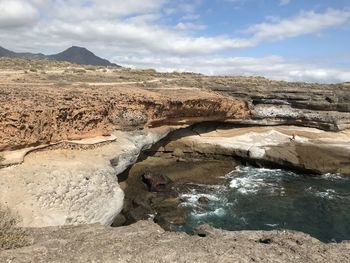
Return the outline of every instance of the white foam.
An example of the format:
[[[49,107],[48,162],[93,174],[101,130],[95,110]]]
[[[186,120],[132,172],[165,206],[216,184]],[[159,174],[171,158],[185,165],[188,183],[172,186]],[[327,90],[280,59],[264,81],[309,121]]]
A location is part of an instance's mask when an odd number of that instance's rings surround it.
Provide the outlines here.
[[[336,191],[332,189],[328,189],[325,191],[315,192],[315,195],[320,197],[330,199],[334,199],[335,197]]]
[[[321,176],[322,179],[339,180],[345,180],[348,178],[344,178],[346,177],[339,175],[341,174],[334,174],[328,173]]]
[[[306,189],[306,192],[310,193],[318,197],[330,199],[334,199],[335,198],[337,194],[335,190],[333,189],[327,189],[323,191],[319,191],[313,188],[314,187],[310,187]]]
[[[280,225],[278,224],[264,224],[267,226],[272,227],[276,227]]]
[[[181,195],[181,198],[185,199],[185,202],[182,204],[185,206],[194,206],[198,204],[198,200],[201,196],[202,197],[208,198],[209,201],[220,202],[218,201],[222,202],[219,197],[214,194],[212,194],[196,193],[194,190],[193,193],[187,194],[185,194]]]
[[[224,217],[226,215],[226,211],[222,208],[218,208],[213,211],[209,211],[204,213],[192,213],[192,216],[196,218],[201,218],[209,216],[213,216]]]

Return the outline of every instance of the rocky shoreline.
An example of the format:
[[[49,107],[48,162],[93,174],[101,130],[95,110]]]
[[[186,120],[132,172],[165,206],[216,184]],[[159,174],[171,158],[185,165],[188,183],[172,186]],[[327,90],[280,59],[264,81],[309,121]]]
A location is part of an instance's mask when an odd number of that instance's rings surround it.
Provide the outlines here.
[[[170,231],[176,231],[177,227],[186,222],[187,212],[185,208],[181,206],[181,194],[190,193],[192,189],[203,188],[207,185],[220,184],[224,182],[223,177],[234,169],[237,164],[232,158],[226,158],[218,155],[216,161],[213,157],[207,158],[200,156],[194,157],[175,152],[170,154],[163,154],[155,156],[146,156],[131,168],[127,173],[126,177],[119,179],[120,184],[123,189],[125,194],[123,210],[112,226],[119,226],[132,224],[140,220],[146,220],[151,218],[164,229]]]
[[[275,166],[318,174],[333,173],[350,174],[350,95],[348,84],[324,85],[278,82],[260,78],[226,77],[210,77],[187,74],[172,75],[146,71],[134,72],[123,70],[86,73],[86,84],[79,76],[68,75],[61,69],[55,68],[45,76],[5,73],[7,84],[0,87],[0,205],[8,207],[22,219],[21,226],[38,228],[29,231],[34,240],[34,245],[16,250],[1,252],[0,259],[9,262],[85,261],[112,262],[119,254],[120,262],[139,262],[145,255],[150,262],[172,262],[184,252],[182,261],[203,262],[219,260],[227,262],[238,256],[242,262],[249,261],[304,262],[308,260],[326,262],[330,259],[341,262],[348,260],[349,253],[342,254],[338,251],[349,251],[348,241],[337,244],[323,244],[303,234],[292,232],[252,232],[232,233],[212,229],[204,230],[215,235],[203,239],[181,233],[165,232],[153,223],[142,221],[129,226],[114,229],[90,224],[115,225],[129,224],[145,219],[145,215],[154,215],[154,220],[167,229],[183,221],[183,211],[175,209],[178,205],[175,187],[182,187],[186,183],[219,180],[204,174],[214,168],[217,157],[225,164],[219,172],[224,174],[240,162],[249,162],[259,166]],[[143,152],[156,156],[172,156],[161,161],[166,169],[183,169],[182,173],[173,172],[173,177],[149,175],[140,162],[127,171],[134,164],[139,161]],[[73,82],[64,86],[55,80],[63,76]],[[140,81],[118,82],[126,76],[132,80],[137,77]],[[141,252],[135,252],[130,244],[138,243]],[[23,77],[26,85],[19,85],[18,80]],[[274,240],[271,247],[267,244],[264,240]],[[186,162],[186,157],[192,161],[197,158],[197,163]],[[108,83],[100,83],[102,75]],[[147,165],[151,165],[153,157],[149,157]],[[199,242],[191,247],[187,242]],[[81,240],[89,240],[85,247]],[[163,211],[157,217],[156,211]],[[62,227],[62,225],[83,225]],[[128,171],[130,176],[123,178]],[[235,239],[241,241],[234,245]]]
[[[210,156],[220,155],[239,159],[254,165],[264,167],[281,167],[287,169],[316,174],[335,173],[346,175],[350,175],[350,149],[349,130],[338,132],[329,132],[318,129],[304,127],[290,126],[257,127],[251,126],[241,126],[219,123],[205,123],[194,125],[191,127],[174,132],[153,147],[150,151],[156,153],[171,153],[175,151],[179,151],[189,154],[198,154]]]
[[[180,195],[188,193],[192,189],[207,185],[221,184],[224,182],[223,177],[234,169],[237,164],[248,164],[260,167],[282,168],[316,176],[328,173],[350,175],[350,147],[350,142],[347,134],[332,133],[310,128],[301,128],[293,126],[258,127],[236,127],[231,125],[216,123],[205,123],[174,131],[145,152],[144,156],[122,177],[118,177],[125,193],[124,207],[114,226],[133,223],[152,217],[165,230],[175,230],[177,225],[182,225],[186,220],[186,210],[181,205]],[[305,158],[312,153],[316,158]],[[296,140],[291,140],[294,134]]]

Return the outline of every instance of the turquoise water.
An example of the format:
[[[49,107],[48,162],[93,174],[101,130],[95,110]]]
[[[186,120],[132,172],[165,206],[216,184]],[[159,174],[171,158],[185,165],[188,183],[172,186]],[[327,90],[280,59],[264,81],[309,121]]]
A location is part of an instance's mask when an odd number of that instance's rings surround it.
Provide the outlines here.
[[[301,231],[326,242],[337,242],[343,240],[350,240],[350,178],[330,174],[317,177],[305,176],[282,170],[275,170],[247,167],[241,166],[226,176],[226,183],[222,185],[209,186],[202,190],[194,189],[189,193],[182,196],[184,207],[188,208],[189,214],[187,223],[178,230],[190,232],[193,228],[207,223],[215,227],[230,230],[261,230],[288,229]],[[202,196],[207,197],[209,202],[201,205],[197,199]]]

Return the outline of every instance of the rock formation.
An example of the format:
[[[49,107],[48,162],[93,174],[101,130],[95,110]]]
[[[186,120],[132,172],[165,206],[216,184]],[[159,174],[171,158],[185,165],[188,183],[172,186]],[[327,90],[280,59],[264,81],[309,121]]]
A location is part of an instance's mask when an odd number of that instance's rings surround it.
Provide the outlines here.
[[[52,149],[48,151],[40,151],[30,154],[25,158],[25,162],[17,166],[6,167],[0,170],[0,203],[10,207],[23,219],[22,226],[33,227],[71,224],[98,223],[110,225],[122,209],[124,195],[118,184],[117,175],[123,171],[131,164],[136,161],[140,152],[158,141],[168,133],[170,129],[160,129],[156,132],[115,132],[115,141],[97,148],[72,150],[68,149]]]
[[[131,226],[116,228],[105,227],[98,225],[86,225],[75,227],[58,227],[31,229],[30,234],[34,239],[34,245],[19,249],[0,252],[0,262],[26,263],[31,262],[42,263],[51,262],[94,262],[98,263],[111,262],[133,262],[137,263],[150,262],[180,262],[209,262],[294,262],[350,262],[350,245],[348,241],[337,244],[325,244],[305,234],[291,231],[248,231],[232,232],[214,229],[206,226],[197,231],[197,235],[191,236],[184,233],[172,232],[166,232],[157,225],[148,221],[141,221]]]
[[[22,217],[22,226],[35,227],[98,223],[110,225],[122,209],[125,185],[119,184],[117,176],[138,160],[140,152],[150,148],[173,131],[200,123],[169,137],[172,141],[160,148],[155,146],[152,150],[172,152],[176,158],[182,158],[186,153],[219,154],[250,161],[258,165],[274,165],[318,173],[335,172],[350,174],[350,133],[349,84],[324,85],[278,82],[259,78],[227,77],[208,77],[195,74],[162,73],[126,69],[86,68],[60,62],[12,59],[0,59],[0,96],[0,204],[8,207]],[[161,258],[166,262],[181,261],[203,262],[230,261],[237,257],[247,260],[263,261],[276,258],[280,261],[303,262],[313,260],[346,262],[349,254],[342,254],[338,251],[349,251],[348,243],[325,245],[300,233],[282,232],[261,233],[257,232],[230,233],[209,229],[207,239],[176,233],[166,233],[153,224],[142,222],[134,226],[113,230],[98,225],[89,226],[37,229],[31,231],[35,241],[32,247],[1,253],[0,261],[25,262],[44,262],[55,257],[59,261],[84,261],[109,262],[119,258],[121,262],[154,261]],[[224,125],[213,128],[208,122]],[[88,241],[82,245],[79,240]]]
[[[141,128],[168,125],[187,125],[203,121],[221,121],[247,118],[250,114],[243,100],[233,99],[207,92],[178,92],[175,97],[165,91],[155,92],[134,88],[128,89],[116,87],[112,89],[105,87],[80,88],[76,87],[64,88],[60,87],[30,86],[24,88],[16,85],[12,86],[0,86],[0,151],[14,150],[34,146],[58,142],[65,140],[74,140],[94,137],[102,135],[110,135],[113,130],[132,130]]]
[[[328,132],[312,128],[304,128],[293,126],[257,127],[238,127],[219,124],[208,124],[206,125],[196,125],[191,128],[182,130],[174,133],[159,145],[153,146],[153,151],[166,152],[174,152],[180,150],[186,153],[198,153],[208,155],[220,155],[238,157],[256,165],[277,167],[276,166],[319,174],[330,173],[338,173],[350,175],[350,135],[349,130],[341,132]]]
[[[256,123],[287,124],[298,125],[312,127],[327,130],[338,131],[350,128],[350,102],[349,85],[345,84],[337,84],[327,85],[300,83],[291,83],[280,81],[271,81],[264,78],[249,78],[239,77],[229,81],[229,85],[225,86],[211,85],[211,89],[222,94],[238,98],[246,99],[249,103],[252,115],[251,117]]]

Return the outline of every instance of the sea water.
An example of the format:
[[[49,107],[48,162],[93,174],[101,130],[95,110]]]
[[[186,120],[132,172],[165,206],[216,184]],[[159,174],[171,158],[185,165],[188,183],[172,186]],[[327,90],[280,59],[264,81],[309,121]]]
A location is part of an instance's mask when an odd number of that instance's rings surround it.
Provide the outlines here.
[[[202,187],[194,189],[189,193],[182,195],[182,205],[188,209],[188,217],[185,225],[180,226],[179,230],[188,232],[202,224],[209,224],[215,227],[230,230],[262,230],[287,229],[301,231],[326,242],[336,242],[350,239],[350,179],[336,174],[328,174],[321,176],[314,176],[302,175],[283,170],[248,167],[239,166],[233,171],[225,176],[226,184],[209,186],[204,189]],[[199,197],[206,197],[207,202],[198,202]]]

